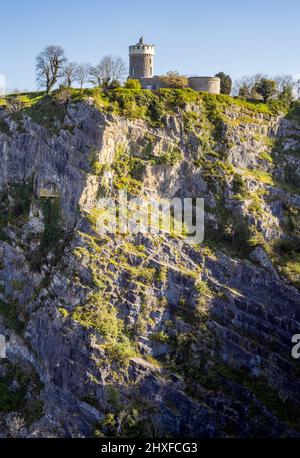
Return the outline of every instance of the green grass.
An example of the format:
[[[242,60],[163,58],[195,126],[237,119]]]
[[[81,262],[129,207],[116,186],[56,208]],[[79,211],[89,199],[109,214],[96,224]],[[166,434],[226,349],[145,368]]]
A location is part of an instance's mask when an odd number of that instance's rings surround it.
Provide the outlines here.
[[[243,175],[249,178],[251,178],[255,179],[261,183],[263,183],[269,185],[274,185],[274,181],[272,175],[269,173],[265,171],[257,169],[244,169],[242,172]]]
[[[197,105],[201,108],[205,105],[211,116],[215,116],[214,121],[220,124],[222,116],[228,108],[238,109],[250,116],[260,113],[272,116],[274,112],[274,107],[263,103],[251,102],[224,95],[219,95],[197,92],[189,88],[181,89],[161,89],[155,92],[147,90],[122,88],[106,91],[99,88],[79,89],[67,88],[71,103],[76,103],[92,101],[97,109],[133,119],[144,119],[154,126],[162,126],[164,116],[169,113],[174,113],[176,108],[185,109],[189,105]],[[64,124],[66,109],[58,100],[63,89],[59,89],[48,95],[43,92],[37,92],[18,94],[12,94],[0,100],[2,106],[9,105],[16,98],[20,105],[20,112],[17,117],[26,113],[33,121],[46,127],[51,134],[58,133],[60,128],[67,128]],[[2,127],[8,133],[7,126]]]
[[[172,148],[170,146],[166,153],[162,154],[160,154],[157,158],[153,158],[153,161],[158,165],[168,165],[172,166],[177,164],[181,162],[182,161],[184,157],[182,151],[178,148]]]
[[[123,321],[117,317],[117,309],[110,304],[107,304],[100,293],[96,293],[91,295],[88,302],[85,306],[79,307],[72,313],[72,318],[79,323],[85,328],[98,331],[104,340],[102,346],[109,358],[111,362],[115,362],[122,366],[127,367],[131,358],[135,356],[136,352],[126,334]]]
[[[259,158],[270,163],[274,162],[273,161],[272,157],[271,156],[268,152],[264,151],[265,152],[260,153],[259,157],[261,157]]]
[[[168,334],[162,331],[159,331],[161,332],[151,334],[150,337],[151,340],[155,342],[163,344],[167,344],[169,342],[169,338]]]
[[[12,118],[21,125],[23,115],[29,116],[34,122],[43,126],[52,134],[58,134],[62,128],[69,128],[64,125],[64,120],[66,111],[65,107],[58,103],[56,99],[57,90],[48,96],[43,92],[38,92],[10,95],[5,98],[5,105],[8,107],[17,100],[19,108],[11,114]],[[76,100],[75,93],[74,95],[74,100]]]

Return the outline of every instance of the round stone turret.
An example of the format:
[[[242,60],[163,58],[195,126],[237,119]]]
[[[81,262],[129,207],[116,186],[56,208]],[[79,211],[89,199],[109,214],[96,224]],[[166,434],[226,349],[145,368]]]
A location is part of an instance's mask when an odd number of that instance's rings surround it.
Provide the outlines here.
[[[220,78],[216,77],[190,77],[189,80],[189,87],[196,91],[205,91],[214,94],[220,94],[221,81]]]
[[[154,73],[154,66],[155,46],[151,45],[145,44],[142,36],[137,44],[129,47],[129,57],[130,61],[129,66],[129,78],[132,79],[148,78],[152,78]]]

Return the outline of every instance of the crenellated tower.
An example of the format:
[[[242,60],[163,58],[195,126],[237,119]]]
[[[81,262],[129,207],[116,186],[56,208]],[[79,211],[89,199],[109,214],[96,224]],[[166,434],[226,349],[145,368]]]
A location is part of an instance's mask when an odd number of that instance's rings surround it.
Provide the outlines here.
[[[152,78],[154,73],[154,66],[155,46],[151,45],[145,44],[142,36],[137,44],[129,47],[129,78],[132,79],[148,78]]]

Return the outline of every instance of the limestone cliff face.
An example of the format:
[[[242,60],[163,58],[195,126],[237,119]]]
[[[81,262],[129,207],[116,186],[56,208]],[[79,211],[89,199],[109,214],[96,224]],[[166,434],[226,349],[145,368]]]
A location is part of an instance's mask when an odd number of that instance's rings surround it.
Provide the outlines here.
[[[1,172],[0,177],[0,333],[7,337],[7,360],[0,363],[0,384],[9,400],[2,408],[0,432],[3,436],[52,437],[92,437],[98,435],[186,436],[213,437],[299,436],[300,398],[299,363],[291,358],[291,339],[300,329],[299,257],[300,179],[300,125],[295,119],[263,112],[232,102],[215,115],[200,104],[189,104],[165,115],[160,127],[152,127],[144,120],[117,116],[87,103],[70,104],[56,134],[24,114],[21,123],[2,108],[0,117],[7,127],[0,135]],[[199,246],[190,246],[183,237],[172,234],[98,234],[94,223],[98,197],[115,197],[119,189],[126,189],[130,195],[159,199],[205,197],[205,241]],[[26,387],[16,372],[17,367],[31,382]],[[24,418],[24,423],[16,427],[16,418]]]

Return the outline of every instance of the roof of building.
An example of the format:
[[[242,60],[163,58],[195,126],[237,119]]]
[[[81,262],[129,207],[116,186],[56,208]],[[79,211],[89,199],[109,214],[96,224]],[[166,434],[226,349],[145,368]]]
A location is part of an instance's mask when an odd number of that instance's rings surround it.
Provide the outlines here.
[[[145,43],[143,35],[136,44],[130,47],[140,46],[153,47],[154,47],[154,44],[149,44]]]

